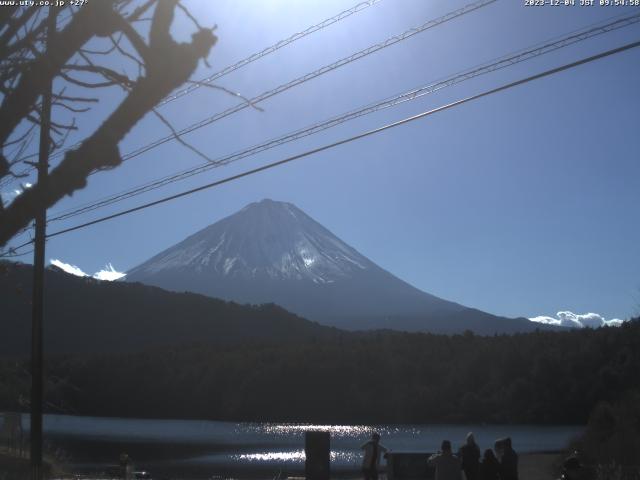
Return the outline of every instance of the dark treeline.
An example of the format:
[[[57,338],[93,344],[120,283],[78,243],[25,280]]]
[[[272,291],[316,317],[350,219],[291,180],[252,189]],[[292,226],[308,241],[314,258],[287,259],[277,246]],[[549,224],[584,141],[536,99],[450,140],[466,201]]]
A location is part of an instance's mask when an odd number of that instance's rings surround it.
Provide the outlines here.
[[[111,416],[190,418],[257,421],[301,421],[343,423],[366,422],[455,422],[585,424],[598,402],[614,402],[640,387],[640,320],[635,320],[617,328],[586,329],[564,332],[538,332],[508,336],[481,337],[470,334],[450,336],[388,332],[346,334],[291,343],[244,346],[198,346],[157,349],[141,353],[86,357],[61,357],[49,360],[47,395],[50,411]],[[0,409],[16,409],[19,394],[28,395],[26,364],[8,360],[0,363]]]
[[[45,305],[46,310],[44,326],[45,350],[49,355],[69,354],[137,352],[155,347],[190,344],[195,342],[226,345],[243,343],[276,341],[284,343],[334,335],[337,330],[308,321],[273,304],[255,306],[238,304],[191,293],[176,293],[145,285],[120,282],[103,282],[88,278],[80,278],[49,267],[45,273]],[[29,357],[31,333],[31,288],[33,275],[32,266],[0,261],[0,357]]]

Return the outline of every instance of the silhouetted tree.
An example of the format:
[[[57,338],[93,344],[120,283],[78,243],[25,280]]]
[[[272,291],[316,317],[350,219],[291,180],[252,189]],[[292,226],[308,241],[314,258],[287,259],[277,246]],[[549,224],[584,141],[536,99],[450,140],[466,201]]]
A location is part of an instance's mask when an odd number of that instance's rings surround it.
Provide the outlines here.
[[[20,175],[19,166],[29,162],[23,155],[33,130],[40,122],[41,96],[49,81],[56,78],[63,85],[54,92],[52,105],[79,114],[86,110],[86,106],[99,101],[96,97],[70,95],[67,86],[76,89],[101,89],[117,86],[127,91],[124,98],[107,116],[101,125],[65,154],[61,161],[50,173],[46,188],[38,184],[26,190],[7,207],[0,206],[0,248],[33,219],[37,210],[44,206],[50,207],[65,196],[85,187],[88,175],[95,171],[116,168],[122,161],[118,144],[129,131],[166,96],[186,82],[195,70],[200,60],[206,58],[217,40],[211,28],[203,28],[177,0],[102,0],[88,2],[76,10],[46,46],[46,8],[7,6],[0,9],[0,91],[2,98],[0,109],[0,178]],[[182,9],[197,27],[189,43],[177,43],[169,33],[177,9]],[[51,131],[51,150],[62,147],[69,131],[77,129],[74,123],[61,124],[53,121]],[[112,68],[114,62],[120,66],[127,61],[136,66],[138,74],[133,78]],[[89,49],[86,44],[93,39],[102,39],[112,45],[104,50]],[[7,158],[8,147],[13,148],[12,158]],[[151,11],[151,18],[142,18]]]

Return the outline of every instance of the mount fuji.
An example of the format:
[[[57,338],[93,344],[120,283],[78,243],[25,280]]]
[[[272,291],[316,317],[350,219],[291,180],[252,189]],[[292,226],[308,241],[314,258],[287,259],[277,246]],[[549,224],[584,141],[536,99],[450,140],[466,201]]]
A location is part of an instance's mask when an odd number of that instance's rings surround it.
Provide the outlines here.
[[[535,330],[541,326],[523,318],[511,319],[496,316],[433,296],[410,285],[375,264],[292,204],[265,199],[247,206],[238,212],[205,228],[127,272],[127,281],[144,283],[175,291],[189,291],[238,302],[255,304],[274,303],[311,320],[349,330],[384,329],[454,333],[470,330],[480,334],[509,333]]]

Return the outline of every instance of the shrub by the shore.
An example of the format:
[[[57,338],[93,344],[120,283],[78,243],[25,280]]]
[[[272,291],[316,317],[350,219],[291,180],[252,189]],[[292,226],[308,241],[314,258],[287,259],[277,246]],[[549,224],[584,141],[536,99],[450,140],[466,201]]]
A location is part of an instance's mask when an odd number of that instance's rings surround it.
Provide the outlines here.
[[[640,389],[629,393],[616,402],[601,402],[593,410],[585,433],[574,445],[579,451],[583,463],[595,466],[597,480],[640,480]]]

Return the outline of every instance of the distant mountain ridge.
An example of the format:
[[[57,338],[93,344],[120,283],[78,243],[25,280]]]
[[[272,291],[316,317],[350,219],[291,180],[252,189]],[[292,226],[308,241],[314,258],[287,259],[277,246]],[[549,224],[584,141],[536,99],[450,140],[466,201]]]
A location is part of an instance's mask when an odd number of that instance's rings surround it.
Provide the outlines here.
[[[292,204],[265,199],[248,205],[241,210],[199,231],[127,272],[127,281],[144,283],[176,291],[189,291],[243,303],[275,303],[290,311],[323,324],[351,330],[380,328],[441,333],[458,333],[468,329],[480,334],[509,333],[534,330],[542,326],[524,319],[506,319],[460,305],[418,290],[375,264]]]

